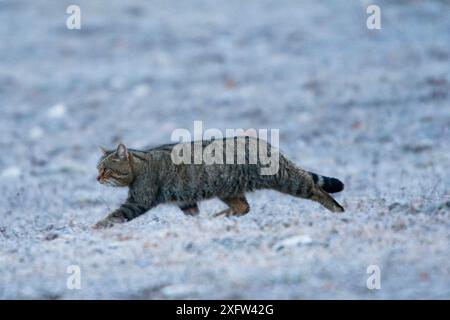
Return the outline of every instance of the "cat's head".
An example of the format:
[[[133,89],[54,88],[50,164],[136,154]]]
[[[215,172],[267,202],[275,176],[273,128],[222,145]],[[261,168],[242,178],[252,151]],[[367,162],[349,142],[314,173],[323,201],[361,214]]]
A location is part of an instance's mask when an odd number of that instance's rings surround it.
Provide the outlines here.
[[[103,148],[100,148],[103,154],[99,161],[97,166],[98,172],[97,180],[102,184],[118,187],[124,187],[129,185],[133,181],[134,177],[131,160],[132,162],[131,156],[127,149],[125,145],[119,144],[116,150],[107,150]]]

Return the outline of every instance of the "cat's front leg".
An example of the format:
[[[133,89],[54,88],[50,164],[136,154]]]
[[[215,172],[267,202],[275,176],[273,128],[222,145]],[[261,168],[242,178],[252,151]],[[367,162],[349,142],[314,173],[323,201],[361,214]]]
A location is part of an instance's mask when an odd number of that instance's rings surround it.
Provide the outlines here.
[[[113,227],[116,224],[123,223],[127,221],[125,218],[121,217],[115,217],[111,214],[106,217],[100,220],[91,227],[94,229],[104,229]]]
[[[106,217],[96,223],[93,227],[95,229],[101,229],[110,228],[116,224],[124,223],[133,219],[141,215],[150,209],[150,207],[142,205],[137,203],[131,202],[126,202]]]

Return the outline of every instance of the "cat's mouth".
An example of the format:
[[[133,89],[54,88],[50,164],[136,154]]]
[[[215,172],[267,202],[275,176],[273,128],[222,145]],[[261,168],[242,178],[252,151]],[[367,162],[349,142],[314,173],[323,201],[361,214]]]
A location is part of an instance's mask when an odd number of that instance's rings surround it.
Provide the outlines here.
[[[102,177],[97,179],[100,184],[114,187],[118,187],[121,185],[118,182],[113,179],[106,178]]]
[[[120,185],[115,181],[110,179],[106,179],[99,182],[102,184],[104,184],[108,186],[115,187],[120,187]]]
[[[104,169],[100,169],[99,172],[99,173],[96,179],[101,183],[103,183],[106,178],[105,175],[105,171]]]
[[[98,175],[97,177],[97,181],[101,184],[110,186],[115,187],[119,187],[120,185],[120,183],[106,174],[106,172],[103,168],[102,170],[100,170]]]
[[[96,178],[99,183],[104,184],[108,184],[108,185],[112,183],[112,182],[107,175],[105,169],[100,169],[97,178]]]

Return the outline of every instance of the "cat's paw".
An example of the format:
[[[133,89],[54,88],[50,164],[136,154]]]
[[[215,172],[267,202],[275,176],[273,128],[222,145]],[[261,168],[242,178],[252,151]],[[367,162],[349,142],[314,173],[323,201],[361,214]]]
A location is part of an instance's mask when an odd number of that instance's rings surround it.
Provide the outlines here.
[[[108,219],[103,219],[99,221],[92,226],[93,229],[103,229],[112,228],[110,227],[114,226],[114,222],[113,222]]]
[[[94,229],[107,229],[112,227],[117,224],[125,222],[126,220],[121,218],[113,217],[115,218],[109,217],[106,218],[101,220],[96,223],[91,227]]]

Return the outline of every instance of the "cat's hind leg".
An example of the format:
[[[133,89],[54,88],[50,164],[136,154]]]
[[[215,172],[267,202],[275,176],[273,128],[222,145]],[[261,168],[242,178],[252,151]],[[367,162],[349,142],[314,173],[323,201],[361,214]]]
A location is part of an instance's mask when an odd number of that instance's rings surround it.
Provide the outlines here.
[[[244,195],[235,197],[219,198],[224,202],[230,207],[226,209],[213,215],[214,217],[223,216],[221,215],[228,216],[241,216],[246,214],[250,211],[250,207]]]
[[[190,216],[197,216],[199,213],[199,209],[197,203],[181,203],[183,204],[179,204],[179,208],[183,211],[184,214]]]

